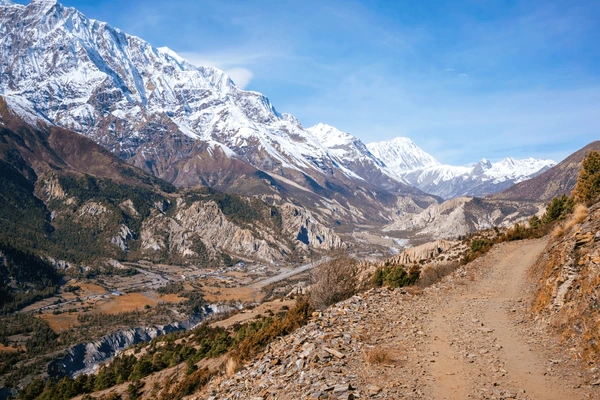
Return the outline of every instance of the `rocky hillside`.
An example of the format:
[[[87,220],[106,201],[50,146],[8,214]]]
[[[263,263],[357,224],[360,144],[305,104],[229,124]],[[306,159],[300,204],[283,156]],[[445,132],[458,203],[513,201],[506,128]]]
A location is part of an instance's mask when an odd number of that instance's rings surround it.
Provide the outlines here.
[[[586,211],[580,209],[564,227],[558,229],[542,255],[537,262],[533,274],[538,281],[538,294],[533,308],[534,312],[540,315],[542,321],[560,333],[568,347],[572,348],[574,357],[581,359],[590,365],[599,365],[600,361],[600,247],[600,202],[597,202]]]
[[[365,398],[398,399],[404,398],[425,399],[458,398],[537,399],[596,398],[599,394],[597,370],[572,359],[560,344],[560,337],[534,322],[526,306],[532,297],[524,283],[527,272],[545,246],[546,240],[501,243],[484,257],[460,268],[441,282],[422,291],[401,289],[394,290],[376,289],[351,298],[314,315],[307,325],[269,345],[261,355],[250,363],[229,369],[228,376],[214,380],[206,389],[190,398],[211,400],[260,398],[297,399],[354,399]]]
[[[532,179],[517,184],[503,191],[492,196],[493,199],[500,200],[527,201],[539,201],[546,202],[550,201],[553,197],[565,194],[569,195],[575,186],[582,161],[591,150],[600,151],[600,141],[596,141],[589,144],[583,148],[572,154],[560,163]]]
[[[488,229],[494,227],[507,227],[519,221],[525,220],[534,215],[544,210],[544,203],[505,201],[498,201],[489,199],[462,197],[446,201],[438,205],[433,205],[420,212],[413,214],[406,213],[397,215],[395,221],[385,227],[384,231],[400,232],[409,237],[419,238],[423,241],[435,239],[456,238],[478,230]]]
[[[283,202],[278,206],[269,205],[259,200],[224,194],[208,188],[181,190],[126,163],[83,136],[55,126],[34,127],[13,114],[4,103],[0,102],[0,162],[2,186],[0,216],[5,227],[0,234],[2,241],[22,249],[35,249],[49,257],[76,263],[85,263],[100,259],[138,259],[143,257],[159,261],[193,262],[222,264],[224,259],[253,259],[264,262],[278,261],[305,253],[310,249],[331,249],[342,245],[340,238],[304,208]]]

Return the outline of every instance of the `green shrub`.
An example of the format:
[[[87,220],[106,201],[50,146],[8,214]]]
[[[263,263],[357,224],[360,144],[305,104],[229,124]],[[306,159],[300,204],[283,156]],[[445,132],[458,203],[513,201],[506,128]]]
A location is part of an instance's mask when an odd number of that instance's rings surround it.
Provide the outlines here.
[[[474,239],[471,243],[470,247],[472,252],[475,253],[481,251],[485,252],[490,247],[491,247],[492,243],[490,240],[486,239]]]
[[[407,271],[405,265],[386,265],[377,269],[372,278],[372,282],[374,286],[379,287],[386,286],[392,288],[404,287],[416,284],[419,279],[420,273],[420,267],[415,264]]]

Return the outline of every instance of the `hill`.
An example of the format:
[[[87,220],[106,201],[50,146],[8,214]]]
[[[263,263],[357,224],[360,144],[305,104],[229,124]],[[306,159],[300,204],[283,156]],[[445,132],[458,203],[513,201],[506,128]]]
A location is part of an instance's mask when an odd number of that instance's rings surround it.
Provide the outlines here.
[[[535,177],[531,179],[517,184],[499,193],[490,196],[490,198],[497,200],[502,200],[548,202],[554,197],[564,194],[570,195],[575,186],[581,163],[589,151],[593,150],[600,151],[600,141],[594,141],[571,155],[555,166]]]

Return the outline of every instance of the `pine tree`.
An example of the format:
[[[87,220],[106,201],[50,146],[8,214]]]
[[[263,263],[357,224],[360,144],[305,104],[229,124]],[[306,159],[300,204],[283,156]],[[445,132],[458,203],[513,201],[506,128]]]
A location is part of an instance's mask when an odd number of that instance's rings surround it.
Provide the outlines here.
[[[582,163],[582,166],[578,178],[577,183],[572,195],[576,203],[585,203],[596,198],[600,193],[600,153],[597,151],[590,151],[586,156]]]

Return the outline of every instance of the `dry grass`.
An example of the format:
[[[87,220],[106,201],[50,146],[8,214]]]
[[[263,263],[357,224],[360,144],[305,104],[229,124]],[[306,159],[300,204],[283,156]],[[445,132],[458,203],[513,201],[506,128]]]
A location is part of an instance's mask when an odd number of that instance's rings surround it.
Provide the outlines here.
[[[115,314],[143,309],[146,305],[153,306],[157,305],[157,301],[146,296],[140,293],[131,293],[113,297],[111,299],[97,307],[96,311],[108,314]]]
[[[63,313],[58,315],[50,314],[43,314],[39,317],[47,322],[50,327],[54,332],[59,333],[72,327],[79,325],[78,318],[79,313]]]
[[[24,348],[21,347],[17,347],[5,346],[4,344],[0,344],[0,352],[15,352],[20,350]]]
[[[565,233],[570,231],[575,226],[582,223],[588,216],[588,209],[585,205],[581,204],[577,204],[574,209],[573,213],[570,219],[566,222],[557,224],[554,228],[551,233],[552,238],[556,239],[562,237]]]
[[[588,209],[585,205],[581,204],[577,204],[574,209],[573,214],[570,220],[566,223],[564,227],[565,231],[570,231],[574,226],[583,222],[587,218],[588,214]]]
[[[180,297],[176,294],[164,294],[166,295],[161,295],[159,298],[160,301],[172,303],[179,303],[185,300],[185,298],[184,297]]]
[[[396,361],[392,357],[390,350],[383,347],[377,346],[372,349],[366,353],[366,360],[368,364],[375,365],[373,364],[380,365],[391,365]]]
[[[225,365],[225,369],[227,376],[231,377],[235,374],[238,368],[238,361],[233,358],[229,357],[231,358],[228,358],[226,363]]]
[[[256,315],[261,314],[263,315],[271,313],[275,314],[281,311],[284,307],[291,308],[296,304],[296,300],[285,300],[281,299],[282,301],[277,300],[277,301],[266,302],[250,310],[247,309],[230,317],[220,321],[217,321],[211,324],[212,327],[222,327],[227,328],[237,323],[244,323],[256,318]]]
[[[101,286],[93,284],[87,283],[69,282],[70,284],[80,286],[82,292],[80,296],[85,297],[98,294],[102,294],[107,292],[107,290]]]
[[[229,287],[231,288],[213,286],[210,284],[214,282],[203,283],[203,288],[204,298],[210,302],[231,301],[229,300],[247,302],[260,302],[264,296],[260,291],[250,287]]]
[[[554,228],[551,233],[552,238],[558,238],[562,237],[565,233],[565,227],[561,224],[557,224]]]

